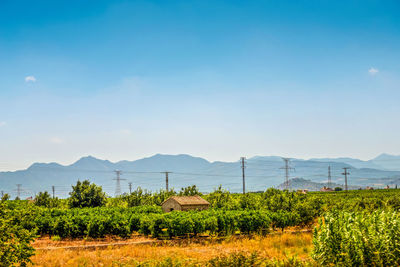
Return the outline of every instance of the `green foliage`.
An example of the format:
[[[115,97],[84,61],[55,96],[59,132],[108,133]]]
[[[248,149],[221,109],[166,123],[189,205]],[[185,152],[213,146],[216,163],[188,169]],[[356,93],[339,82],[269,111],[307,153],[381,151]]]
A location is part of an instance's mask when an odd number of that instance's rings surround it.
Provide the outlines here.
[[[37,194],[34,200],[35,204],[35,205],[40,206],[46,207],[50,207],[51,198],[50,194],[47,191],[43,192],[39,192],[38,196]]]
[[[315,228],[313,241],[314,245],[314,250],[312,255],[315,260],[323,265],[327,265],[331,264],[339,266],[399,266],[400,262],[400,216],[399,212],[378,210],[373,212],[350,212],[336,211],[326,214],[320,221],[319,226]]]
[[[181,188],[181,191],[179,192],[179,196],[191,196],[200,195],[198,196],[202,195],[199,191],[196,185],[191,185],[193,186],[184,187],[186,188]]]
[[[60,207],[60,200],[57,198],[52,198],[48,192],[46,191],[44,192],[39,192],[38,196],[37,194],[34,200],[35,205],[38,206],[50,208]]]
[[[208,261],[204,266],[215,267],[256,267],[254,266],[261,267],[293,267],[308,266],[312,266],[312,263],[304,262],[295,258],[290,258],[283,260],[272,260],[268,258],[262,258],[259,254],[255,252],[251,253],[240,252],[238,253],[232,253],[214,258]]]
[[[239,230],[244,233],[248,233],[267,232],[271,225],[273,214],[267,211],[255,210],[243,210],[233,211],[213,210],[180,212],[162,213],[160,207],[143,206],[145,207],[123,208],[106,208],[106,207],[74,209],[49,209],[41,208],[37,212],[34,222],[38,229],[38,234],[43,235],[47,234],[52,236],[56,235],[62,238],[75,238],[90,237],[94,238],[103,237],[107,235],[116,235],[124,238],[130,236],[133,231],[137,231],[145,235],[151,235],[155,237],[165,236],[166,237],[195,235],[205,233],[224,235],[229,235],[234,233]]]
[[[53,236],[51,238],[52,241],[61,241],[61,237],[57,235]]]
[[[106,194],[102,191],[102,187],[98,186],[93,183],[92,184],[87,180],[82,182],[78,181],[76,185],[72,187],[72,192],[70,192],[69,205],[72,208],[96,207],[100,207],[105,205],[106,201]]]
[[[151,192],[147,191],[148,190],[143,190],[139,187],[129,195],[125,197],[124,197],[128,204],[128,207],[133,207],[145,205],[151,205],[152,203],[152,196]]]
[[[217,267],[231,266],[244,267],[261,266],[261,260],[257,253],[253,253],[249,255],[245,253],[241,252],[243,253],[234,253],[222,256],[212,259],[208,262],[208,266]]]
[[[340,187],[336,187],[335,186],[334,191],[341,191],[344,190]]]
[[[3,195],[1,199],[1,202],[4,202],[10,199],[10,195],[6,193],[6,194]]]
[[[173,189],[168,191],[164,190],[157,191],[153,193],[147,190],[143,190],[139,187],[135,190],[131,194],[109,200],[113,202],[110,206],[125,206],[125,202],[127,207],[134,207],[148,205],[160,205],[167,199],[172,196],[176,195],[176,193]]]
[[[170,197],[176,195],[176,192],[173,190],[175,189],[171,189],[167,191],[165,190],[161,190],[156,192],[152,194],[153,199],[152,200],[152,204],[155,205],[160,205],[166,200]]]
[[[232,194],[228,191],[223,189],[221,185],[211,193],[204,196],[205,199],[210,203],[211,207],[216,208],[225,208],[234,209],[233,199]]]
[[[28,263],[30,263],[30,257],[34,254],[34,250],[30,243],[32,242],[35,237],[34,230],[29,223],[30,219],[30,211],[29,209],[14,211],[10,209],[5,203],[0,203],[0,266],[12,266],[19,265],[24,266]]]
[[[242,252],[234,252],[232,253],[226,254],[213,258],[208,261],[204,262],[199,262],[193,259],[183,259],[171,257],[164,258],[163,260],[151,260],[140,262],[134,262],[129,264],[129,266],[144,267],[181,267],[185,266],[192,267],[261,267],[293,267],[318,266],[309,262],[305,262],[294,257],[281,260],[276,260],[260,256],[257,252],[250,253]]]

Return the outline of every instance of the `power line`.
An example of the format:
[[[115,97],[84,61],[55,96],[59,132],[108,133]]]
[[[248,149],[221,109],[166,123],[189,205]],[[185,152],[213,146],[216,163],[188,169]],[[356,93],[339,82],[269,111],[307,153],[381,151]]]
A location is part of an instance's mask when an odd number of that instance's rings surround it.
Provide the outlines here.
[[[116,178],[112,180],[116,180],[116,185],[115,196],[119,196],[121,193],[121,188],[120,181],[123,180],[127,180],[125,179],[121,179],[120,176],[122,172],[123,171],[117,170],[113,171],[116,173]]]
[[[132,182],[130,182],[128,183],[129,187],[129,191],[131,195],[132,192]]]
[[[328,187],[331,188],[331,166],[328,166]]]
[[[204,176],[208,176],[215,177],[213,176],[224,177],[237,177],[237,175],[227,175],[217,174],[213,174],[207,173],[209,174],[193,173],[188,173],[178,172],[174,172],[174,174],[181,175],[191,175]]]
[[[20,195],[22,191],[22,187],[21,189],[22,184],[17,184],[17,197],[20,198]]]
[[[341,174],[345,176],[345,190],[348,191],[348,190],[347,175],[351,174],[346,170],[351,169],[348,167],[344,167],[343,170],[344,168],[344,172]]]
[[[287,190],[289,190],[289,171],[295,168],[290,167],[290,158],[282,158],[285,163],[285,166],[280,168],[280,169],[284,169],[285,171],[285,175],[284,188]]]
[[[169,173],[173,173],[172,172],[166,171],[164,172],[160,172],[165,174],[166,188],[167,193],[169,189],[169,176],[168,178]]]
[[[240,161],[241,160],[242,175],[243,185],[243,194],[245,194],[245,167],[246,169],[245,162],[246,157],[245,159],[245,157],[241,157]]]

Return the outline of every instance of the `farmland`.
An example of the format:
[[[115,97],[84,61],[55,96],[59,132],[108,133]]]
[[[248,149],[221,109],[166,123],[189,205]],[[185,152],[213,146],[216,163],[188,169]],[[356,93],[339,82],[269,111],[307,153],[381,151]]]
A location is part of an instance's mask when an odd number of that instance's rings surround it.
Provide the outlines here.
[[[299,265],[331,264],[344,266],[359,265],[371,266],[374,262],[382,266],[397,265],[398,261],[400,217],[398,211],[400,207],[400,190],[360,190],[345,192],[316,192],[307,194],[269,189],[261,193],[234,194],[220,188],[202,196],[212,204],[208,210],[198,211],[162,213],[160,203],[172,195],[200,195],[195,186],[184,188],[179,192],[171,191],[150,192],[139,189],[130,194],[115,198],[103,198],[98,186],[86,184],[87,188],[99,194],[99,198],[91,202],[83,201],[83,189],[79,186],[79,202],[74,200],[74,194],[68,199],[53,199],[44,194],[39,194],[35,201],[2,200],[0,232],[4,241],[12,240],[11,245],[0,247],[0,258],[4,259],[17,251],[22,253],[9,260],[10,264],[17,262],[31,262],[40,265],[104,265],[121,264],[134,265],[145,264],[149,266],[160,264],[166,266],[184,264],[219,266],[233,265],[238,262],[252,266],[267,266],[280,264]],[[45,248],[68,244],[73,246],[81,243],[88,244],[111,244],[104,249],[74,252],[62,249],[49,253]],[[129,240],[140,241],[155,241],[151,244],[129,244]],[[116,242],[128,242],[124,246],[112,247]],[[157,258],[154,253],[162,253]]]

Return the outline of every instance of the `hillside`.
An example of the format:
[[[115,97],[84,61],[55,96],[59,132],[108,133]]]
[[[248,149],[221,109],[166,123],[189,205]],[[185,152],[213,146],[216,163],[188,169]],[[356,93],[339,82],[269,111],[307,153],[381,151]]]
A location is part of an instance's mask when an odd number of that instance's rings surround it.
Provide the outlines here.
[[[115,163],[90,156],[82,158],[70,165],[66,166],[55,163],[35,163],[27,169],[13,172],[0,172],[0,190],[9,193],[14,197],[16,196],[16,184],[22,184],[21,198],[34,195],[40,191],[51,191],[51,186],[55,186],[57,197],[67,197],[73,183],[79,180],[88,179],[102,186],[109,195],[114,195],[115,189],[115,175],[114,170],[122,170],[121,183],[122,192],[128,192],[128,183],[132,182],[133,188],[140,187],[152,190],[158,190],[165,187],[165,180],[164,171],[171,171],[169,178],[170,188],[180,189],[182,187],[195,184],[199,187],[201,191],[208,192],[221,185],[233,192],[241,192],[242,188],[241,166],[239,162],[210,162],[204,159],[187,155],[164,155],[158,154],[151,157],[141,159],[134,161],[120,161]],[[356,168],[348,163],[341,162],[337,160],[318,159],[308,160],[292,159],[291,166],[295,169],[290,172],[290,178],[301,178],[317,183],[327,183],[327,168],[331,165],[332,175],[332,181],[338,184],[343,184],[342,167],[350,167],[349,185],[383,187],[387,184],[396,184],[400,178],[400,171],[392,171],[370,168]],[[264,157],[258,156],[247,160],[246,167],[246,190],[251,191],[257,191],[264,190],[269,187],[275,187],[282,183],[284,179],[283,161],[280,157],[272,156]],[[320,184],[312,187],[319,190]]]
[[[315,182],[301,178],[294,178],[289,180],[289,186],[290,190],[293,190],[306,189],[310,191],[318,191],[325,186],[328,187],[328,183],[321,183]],[[344,185],[342,184],[332,183],[331,186],[332,190],[333,189],[337,187],[340,187],[344,189]],[[347,187],[351,190],[355,190],[360,188],[360,186],[355,185],[351,185]],[[281,189],[285,189],[285,187],[283,183],[276,188]]]

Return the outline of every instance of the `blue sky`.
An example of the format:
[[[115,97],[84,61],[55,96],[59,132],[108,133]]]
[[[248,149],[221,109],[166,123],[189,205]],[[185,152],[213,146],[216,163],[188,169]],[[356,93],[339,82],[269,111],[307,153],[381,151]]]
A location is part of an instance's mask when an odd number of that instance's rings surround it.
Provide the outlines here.
[[[186,153],[212,160],[237,160],[240,156],[277,155],[302,158],[348,156],[369,159],[383,152],[400,154],[399,130],[400,66],[400,3],[396,1],[130,1],[4,1],[0,1],[0,152],[0,171],[24,168],[36,161],[70,163],[82,156],[91,155],[111,160],[134,159],[158,153]]]

